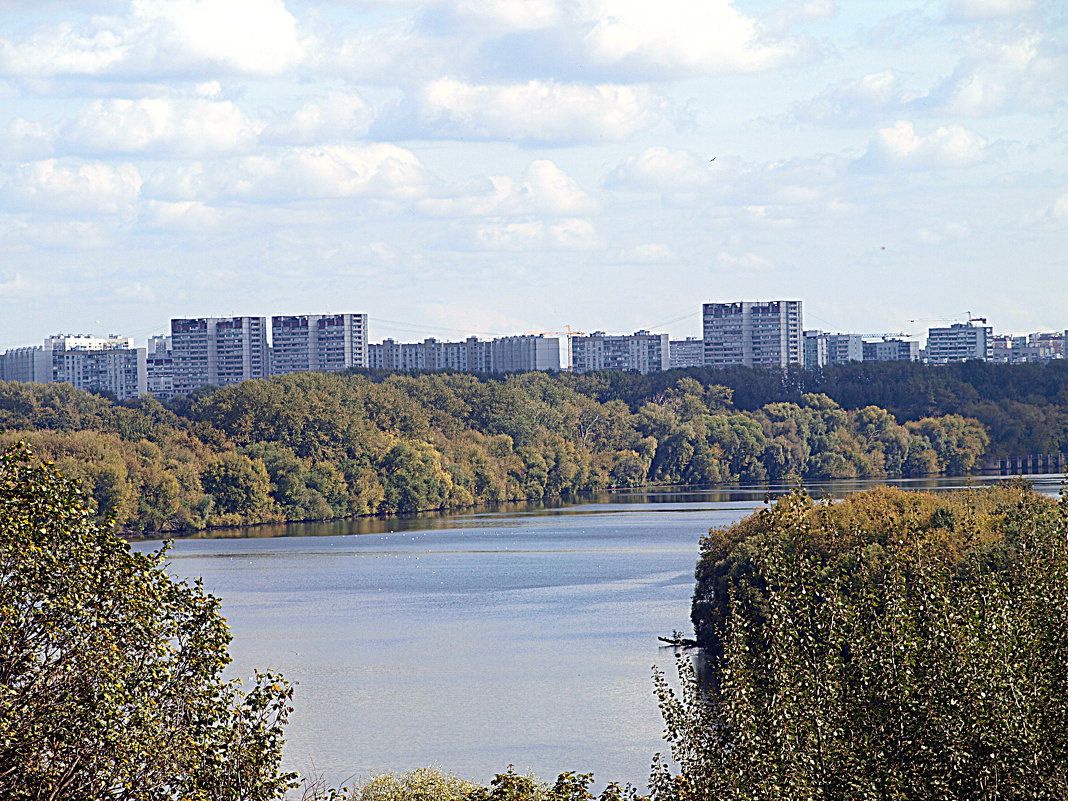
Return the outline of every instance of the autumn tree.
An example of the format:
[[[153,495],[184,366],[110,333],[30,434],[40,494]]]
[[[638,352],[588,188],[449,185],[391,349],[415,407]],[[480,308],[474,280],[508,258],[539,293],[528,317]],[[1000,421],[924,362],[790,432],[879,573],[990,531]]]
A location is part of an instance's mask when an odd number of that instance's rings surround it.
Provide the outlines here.
[[[165,552],[135,553],[95,516],[80,488],[50,465],[37,463],[23,446],[0,451],[0,797],[7,799],[110,799],[116,801],[190,800],[264,801],[280,797],[293,779],[280,770],[283,725],[290,711],[291,690],[280,677],[258,674],[250,687],[223,678],[230,635],[217,601],[197,582],[177,581],[166,572]]]

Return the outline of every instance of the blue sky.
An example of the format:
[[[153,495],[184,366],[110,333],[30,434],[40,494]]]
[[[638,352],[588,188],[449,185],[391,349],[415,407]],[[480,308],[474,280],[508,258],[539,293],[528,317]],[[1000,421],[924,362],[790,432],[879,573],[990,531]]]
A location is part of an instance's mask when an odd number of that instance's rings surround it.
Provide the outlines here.
[[[1056,0],[735,0],[71,0],[67,2],[0,0],[0,347],[31,343],[58,331],[144,336],[162,331],[172,316],[361,311],[371,316],[371,336],[412,340],[560,329],[628,331],[650,326],[678,337],[698,334],[701,302],[777,298],[804,299],[806,326],[863,333],[924,331],[931,321],[985,315],[999,333],[1068,329],[1068,5]]]

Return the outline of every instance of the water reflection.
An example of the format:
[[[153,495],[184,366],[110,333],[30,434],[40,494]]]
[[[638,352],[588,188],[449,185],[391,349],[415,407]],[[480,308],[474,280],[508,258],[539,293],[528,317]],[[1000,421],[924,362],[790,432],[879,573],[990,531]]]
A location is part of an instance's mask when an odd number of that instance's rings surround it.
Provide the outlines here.
[[[504,521],[522,521],[533,518],[585,515],[612,514],[639,509],[647,513],[688,511],[700,513],[713,506],[723,509],[749,510],[792,489],[794,485],[782,483],[740,486],[645,488],[586,493],[569,497],[543,500],[499,503],[472,510],[429,512],[388,517],[365,517],[319,522],[284,523],[213,529],[188,535],[192,538],[296,537],[379,534],[448,529],[459,527],[480,528],[498,526]],[[982,486],[1007,480],[1012,477],[990,475],[974,475],[959,477],[930,477],[910,479],[847,479],[805,482],[806,489],[814,497],[840,498],[852,493],[884,484],[917,491],[935,491]],[[1065,473],[1026,476],[1039,492],[1057,495],[1065,480]]]

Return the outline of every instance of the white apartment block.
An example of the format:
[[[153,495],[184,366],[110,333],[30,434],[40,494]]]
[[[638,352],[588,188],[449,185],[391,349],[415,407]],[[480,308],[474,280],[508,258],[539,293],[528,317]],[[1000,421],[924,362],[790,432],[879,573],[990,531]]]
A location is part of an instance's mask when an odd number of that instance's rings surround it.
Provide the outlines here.
[[[98,337],[83,335],[54,335],[44,339],[43,345],[10,349],[0,359],[0,377],[4,380],[43,383],[66,383],[85,391],[106,393],[121,401],[139,397],[147,392],[146,349],[133,348],[133,339],[118,336]]]
[[[368,322],[366,314],[345,313],[330,315],[273,316],[271,322],[271,372],[278,375],[304,371],[335,371],[368,366]]]
[[[499,338],[491,341],[482,341],[473,336],[461,342],[443,342],[430,337],[419,343],[399,343],[391,339],[369,346],[369,367],[391,370],[450,370],[464,372],[498,372],[558,371],[560,367],[559,342],[556,338],[547,338],[537,334]]]
[[[594,332],[588,336],[578,336],[571,339],[572,370],[577,373],[601,370],[633,370],[643,374],[670,369],[670,343],[668,334],[655,334],[642,330],[629,335],[608,335],[603,332]]]
[[[268,352],[265,317],[242,317],[228,318],[176,318],[171,320],[171,345],[174,394],[185,394],[201,386],[212,385],[222,386],[250,379],[266,378],[268,374]]]
[[[694,337],[688,337],[684,340],[671,340],[669,344],[669,369],[700,367],[704,365],[704,344],[702,339]]]
[[[802,301],[777,300],[764,302],[707,303],[703,305],[703,333],[705,364],[718,367],[743,366],[781,369],[790,365],[802,363]]]
[[[803,365],[809,369],[817,369],[828,366],[848,363],[852,361],[860,362],[864,360],[864,345],[862,336],[854,334],[829,333],[818,330],[803,331]]]
[[[932,364],[941,364],[969,360],[990,360],[993,356],[993,328],[989,326],[977,326],[970,323],[956,323],[948,327],[929,328],[926,349],[926,361]]]

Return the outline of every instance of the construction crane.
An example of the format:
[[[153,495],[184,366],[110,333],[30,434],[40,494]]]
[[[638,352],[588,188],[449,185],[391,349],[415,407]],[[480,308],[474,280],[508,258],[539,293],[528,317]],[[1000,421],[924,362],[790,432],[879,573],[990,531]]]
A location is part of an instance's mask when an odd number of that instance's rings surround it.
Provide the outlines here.
[[[898,331],[900,332],[890,332],[866,333],[858,334],[863,338],[880,338],[885,339],[895,337],[908,337],[913,335],[906,332]]]

